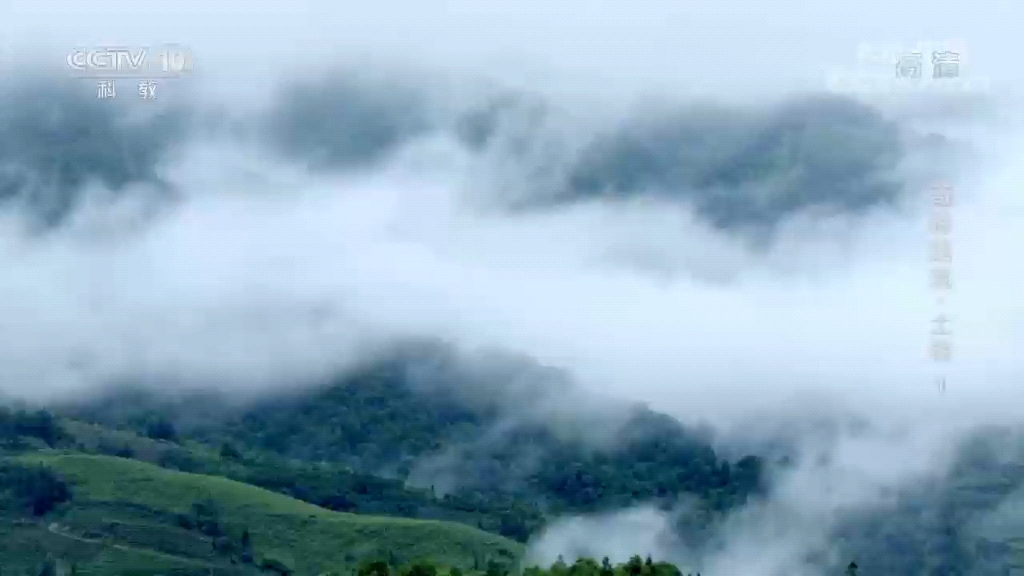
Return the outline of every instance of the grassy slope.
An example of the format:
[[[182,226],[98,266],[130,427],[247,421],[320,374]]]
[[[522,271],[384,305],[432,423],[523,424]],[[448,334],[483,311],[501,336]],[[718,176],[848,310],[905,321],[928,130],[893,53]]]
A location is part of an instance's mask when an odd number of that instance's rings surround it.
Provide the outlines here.
[[[220,507],[224,524],[239,532],[244,527],[250,531],[257,559],[269,556],[282,560],[303,574],[315,574],[331,569],[344,569],[361,557],[391,553],[398,559],[429,558],[445,564],[471,569],[476,561],[482,563],[491,558],[519,557],[523,548],[515,542],[460,524],[432,521],[364,516],[329,511],[282,495],[224,478],[178,472],[137,461],[107,456],[64,453],[36,454],[23,457],[53,468],[75,483],[76,493],[72,508],[87,508],[113,504],[138,506],[157,511],[188,513],[193,502],[206,499],[214,500]]]
[[[47,556],[57,559],[65,573],[72,562],[78,567],[77,574],[84,576],[106,576],[112,574],[158,575],[181,574],[207,574],[212,570],[216,576],[244,576],[255,573],[254,569],[245,570],[222,561],[176,555],[109,541],[94,541],[76,536],[52,532],[45,523],[31,523],[4,518],[0,523],[0,565],[7,574],[36,574],[40,563]],[[72,513],[82,511],[76,508]]]
[[[312,462],[290,459],[271,452],[249,449],[239,458],[225,457],[220,450],[193,440],[183,439],[173,442],[152,439],[131,431],[111,429],[99,425],[63,418],[59,423],[80,450],[87,453],[123,456],[177,470],[224,477],[261,487],[315,504],[338,510],[338,505],[323,504],[332,495],[342,494],[356,508],[345,511],[363,514],[453,521],[515,539],[508,530],[502,535],[501,529],[510,517],[524,522],[524,526],[536,528],[545,520],[540,510],[521,507],[511,508],[507,501],[491,500],[439,498],[430,492],[406,486],[402,481],[385,479],[354,471],[343,463]],[[360,484],[365,486],[365,492],[359,489]]]

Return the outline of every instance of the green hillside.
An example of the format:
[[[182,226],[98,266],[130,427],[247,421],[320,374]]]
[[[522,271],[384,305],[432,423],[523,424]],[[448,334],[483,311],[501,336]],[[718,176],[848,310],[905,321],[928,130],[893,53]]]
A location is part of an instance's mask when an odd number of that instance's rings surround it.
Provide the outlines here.
[[[522,553],[521,544],[460,524],[435,521],[365,516],[335,512],[230,479],[169,470],[147,463],[117,457],[67,453],[32,453],[17,457],[22,463],[42,465],[59,473],[73,485],[74,497],[39,523],[11,523],[3,541],[23,540],[20,553],[7,544],[0,561],[9,566],[10,553],[24,554],[24,547],[36,548],[37,556],[49,554],[79,562],[82,573],[114,573],[140,564],[153,574],[165,570],[217,569],[241,574],[263,565],[275,571],[294,571],[300,574],[317,574],[330,570],[352,570],[361,559],[379,557],[399,563],[421,558],[470,570],[496,561],[511,565]],[[248,532],[253,567],[241,561],[243,532]]]
[[[518,537],[543,524],[544,518],[538,511],[501,500],[466,499],[452,494],[439,496],[428,490],[408,486],[403,480],[354,471],[343,463],[302,461],[262,450],[243,447],[241,451],[232,444],[226,443],[217,448],[184,438],[171,441],[151,438],[126,430],[117,430],[64,418],[58,425],[68,444],[78,451],[130,458],[177,470],[224,477],[257,486],[332,510],[365,514],[455,521],[495,533],[511,532]],[[513,526],[524,527],[519,532],[508,529]]]
[[[232,477],[340,511],[460,521],[523,542],[543,528],[547,519],[566,514],[609,511],[653,501],[670,508],[681,501],[698,502],[708,518],[724,515],[764,489],[764,462],[757,456],[738,454],[728,458],[716,451],[704,433],[642,406],[617,404],[596,410],[592,418],[531,418],[575,393],[571,384],[532,362],[516,359],[488,360],[500,368],[480,369],[480,363],[439,346],[424,345],[371,362],[317,385],[267,393],[243,403],[209,393],[175,396],[141,388],[116,389],[98,397],[57,408],[65,416],[180,444],[200,443],[215,451],[227,446],[265,463],[271,455],[291,461],[340,466],[350,471],[327,483],[291,469],[288,480],[276,471],[273,478],[253,470],[266,467],[249,459],[247,476]],[[359,491],[353,486],[370,484],[374,489]]]
[[[707,436],[654,411],[625,407],[607,421],[615,427],[614,442],[589,445],[560,429],[509,413],[509,406],[482,404],[450,369],[430,382],[407,366],[383,364],[358,371],[337,382],[233,404],[211,398],[175,397],[125,391],[50,412],[0,411],[0,449],[45,464],[74,484],[74,498],[51,511],[46,502],[63,502],[59,482],[27,470],[2,478],[22,512],[3,543],[11,557],[69,557],[54,546],[93,546],[79,555],[81,571],[97,566],[99,554],[112,567],[178,562],[176,570],[194,570],[194,564],[243,576],[286,566],[304,575],[335,568],[349,575],[362,558],[384,557],[395,567],[424,555],[479,575],[494,561],[510,564],[520,557],[519,545],[501,537],[524,540],[561,515],[620,509],[642,502],[680,511],[673,516],[675,533],[691,549],[715,550],[723,536],[721,518],[765,489],[773,474],[795,464],[787,459],[769,466],[762,458],[717,452]],[[906,576],[1005,576],[1003,570],[1023,566],[1024,434],[993,430],[961,445],[947,474],[913,483],[892,494],[892,503],[840,511],[826,536],[834,545],[836,556],[812,556],[807,560],[827,575],[840,574],[853,557],[864,573]],[[437,463],[459,482],[437,490],[421,465]],[[250,562],[246,562],[242,535],[248,529]],[[118,573],[120,569],[96,568],[97,573]],[[161,554],[151,561],[138,554]],[[489,576],[506,576],[502,568]]]

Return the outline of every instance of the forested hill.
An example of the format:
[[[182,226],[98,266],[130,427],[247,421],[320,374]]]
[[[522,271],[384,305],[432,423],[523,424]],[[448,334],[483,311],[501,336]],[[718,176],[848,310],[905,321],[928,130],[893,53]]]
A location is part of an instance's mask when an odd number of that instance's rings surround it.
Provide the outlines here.
[[[501,522],[497,531],[522,540],[541,523],[535,519],[566,512],[610,510],[642,502],[674,503],[681,497],[698,496],[711,514],[740,504],[763,484],[761,460],[750,455],[732,463],[721,459],[705,438],[671,418],[637,406],[622,407],[597,431],[591,418],[546,418],[538,412],[546,394],[522,389],[537,384],[528,377],[547,378],[551,375],[513,361],[496,371],[463,366],[449,356],[426,366],[424,353],[399,355],[360,368],[322,386],[295,392],[266,395],[239,408],[214,396],[170,399],[151,392],[119,390],[83,405],[62,408],[63,413],[110,427],[127,428],[158,438],[188,439],[245,453],[268,453],[292,460],[339,463],[359,472],[395,478],[465,507],[515,509],[521,512]]]

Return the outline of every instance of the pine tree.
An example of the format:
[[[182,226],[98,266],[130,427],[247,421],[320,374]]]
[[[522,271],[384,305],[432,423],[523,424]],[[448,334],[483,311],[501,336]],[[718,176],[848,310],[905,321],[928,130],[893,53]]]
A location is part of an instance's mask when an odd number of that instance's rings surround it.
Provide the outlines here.
[[[634,555],[624,566],[626,573],[631,576],[638,576],[642,573],[644,566],[644,562],[638,555]]]

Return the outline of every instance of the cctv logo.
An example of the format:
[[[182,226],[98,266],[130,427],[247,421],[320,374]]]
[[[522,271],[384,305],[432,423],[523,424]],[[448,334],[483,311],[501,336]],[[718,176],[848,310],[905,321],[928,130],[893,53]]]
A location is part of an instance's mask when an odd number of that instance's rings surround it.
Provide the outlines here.
[[[159,49],[119,47],[109,47],[73,50],[66,56],[66,62],[75,75],[102,78],[133,77],[174,77],[191,69],[192,58],[189,51],[177,46],[166,46]],[[151,59],[151,53],[156,57]]]

